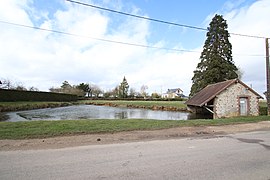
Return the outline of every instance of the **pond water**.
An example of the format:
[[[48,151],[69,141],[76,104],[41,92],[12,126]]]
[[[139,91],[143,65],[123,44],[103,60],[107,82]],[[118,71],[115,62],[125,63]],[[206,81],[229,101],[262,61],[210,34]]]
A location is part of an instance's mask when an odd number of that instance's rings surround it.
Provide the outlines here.
[[[167,120],[183,120],[194,119],[199,118],[192,114],[185,112],[160,111],[144,109],[124,108],[118,107],[98,106],[90,105],[77,105],[73,106],[54,108],[40,109],[24,111],[12,112],[6,113],[7,117],[8,117],[6,121],[10,121],[12,122],[19,121],[42,120],[68,120],[87,119],[91,120],[92,119],[144,119]]]

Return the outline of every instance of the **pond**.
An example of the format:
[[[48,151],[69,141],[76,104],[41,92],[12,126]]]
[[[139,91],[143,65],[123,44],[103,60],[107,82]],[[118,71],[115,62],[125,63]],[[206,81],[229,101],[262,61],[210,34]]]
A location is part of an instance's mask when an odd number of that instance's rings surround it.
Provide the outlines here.
[[[103,106],[87,105],[77,105],[73,106],[54,108],[41,109],[22,111],[5,113],[7,117],[6,121],[14,122],[19,121],[43,120],[68,120],[87,119],[91,120],[92,119],[144,119],[167,120],[183,120],[194,119],[199,118],[192,114],[185,112],[160,111],[158,111],[145,109],[141,109],[114,107]]]

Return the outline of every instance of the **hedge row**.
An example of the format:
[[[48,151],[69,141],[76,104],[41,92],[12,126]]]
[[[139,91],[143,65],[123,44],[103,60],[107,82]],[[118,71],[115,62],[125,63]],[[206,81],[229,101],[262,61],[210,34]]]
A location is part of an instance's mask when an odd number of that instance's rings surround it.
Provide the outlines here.
[[[68,101],[74,101],[78,100],[78,96],[69,94],[54,93],[48,92],[42,92],[30,91],[26,91],[12,90],[0,89],[0,102],[5,102],[24,101],[55,101],[59,102]]]

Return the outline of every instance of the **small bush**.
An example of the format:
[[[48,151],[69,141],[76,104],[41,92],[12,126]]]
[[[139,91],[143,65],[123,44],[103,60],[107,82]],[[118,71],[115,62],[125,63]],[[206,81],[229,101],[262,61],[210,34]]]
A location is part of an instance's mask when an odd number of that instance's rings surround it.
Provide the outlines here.
[[[262,115],[267,115],[267,107],[261,106],[259,108],[259,114]]]

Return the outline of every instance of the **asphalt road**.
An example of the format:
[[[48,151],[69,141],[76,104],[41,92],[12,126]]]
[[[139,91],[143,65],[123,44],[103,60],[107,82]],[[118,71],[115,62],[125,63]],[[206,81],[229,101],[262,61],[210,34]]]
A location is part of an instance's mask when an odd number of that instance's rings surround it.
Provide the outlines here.
[[[244,133],[219,137],[188,139],[162,140],[156,141],[127,143],[123,144],[99,145],[85,146],[60,149],[17,151],[0,151],[0,179],[23,179],[27,180],[34,179],[115,179],[198,179],[243,179],[270,180],[270,131],[258,131],[256,132]]]

